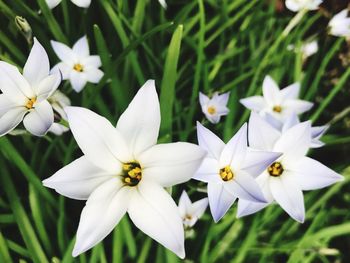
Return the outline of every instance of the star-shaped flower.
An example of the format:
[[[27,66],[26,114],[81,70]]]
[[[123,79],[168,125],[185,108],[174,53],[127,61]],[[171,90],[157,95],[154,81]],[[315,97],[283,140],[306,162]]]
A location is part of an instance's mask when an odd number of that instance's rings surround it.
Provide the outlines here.
[[[322,4],[323,0],[286,0],[286,7],[290,10],[294,12],[297,12],[303,10],[314,10],[318,9],[319,5]]]
[[[221,117],[227,115],[229,112],[229,108],[228,110],[227,105],[229,98],[230,92],[224,93],[220,95],[219,95],[218,91],[213,94],[212,98],[210,98],[202,93],[200,91],[199,95],[199,99],[202,110],[202,111],[206,117],[210,122],[215,124],[219,122]]]
[[[119,119],[116,128],[106,119],[87,109],[76,107],[67,107],[66,110],[71,130],[84,155],[63,168],[43,182],[45,186],[55,189],[58,193],[74,199],[87,200],[86,205],[82,212],[78,229],[76,242],[73,252],[73,256],[77,256],[94,246],[106,237],[114,228],[126,212],[138,228],[183,259],[185,255],[184,246],[184,232],[182,220],[177,206],[164,187],[169,187],[189,180],[202,162],[205,152],[197,145],[181,142],[156,145],[160,124],[160,107],[154,81],[147,81],[139,91],[126,110]]]
[[[72,0],[70,1],[79,7],[86,8],[88,8],[90,6],[91,2],[91,0]],[[52,9],[56,7],[62,0],[46,0],[46,2],[50,9]]]
[[[343,37],[350,38],[350,17],[348,17],[349,12],[348,9],[344,9],[346,10],[343,10],[334,16],[330,21],[328,25],[329,29],[329,34],[340,37]]]
[[[265,202],[264,196],[254,178],[258,175],[280,156],[281,154],[262,151],[257,151],[247,147],[247,126],[245,123],[240,129],[230,140],[226,145],[223,141],[214,134],[199,123],[197,123],[197,136],[200,147],[207,151],[207,155],[200,167],[193,178],[200,181],[208,183],[208,190],[209,204],[212,215],[215,222],[219,221],[225,214],[237,198],[243,199],[255,202]]]
[[[12,131],[23,120],[24,128],[35,136],[44,136],[54,121],[54,116],[52,108],[47,99],[57,88],[61,81],[61,77],[60,73],[53,74],[49,75],[49,60],[45,50],[35,37],[34,44],[23,70],[23,75],[19,72],[18,68],[6,62],[0,61],[0,88],[2,92],[0,95],[0,137]]]
[[[182,216],[183,223],[185,227],[190,228],[194,226],[194,225],[198,220],[204,213],[208,205],[208,198],[204,198],[193,203],[191,201],[186,191],[183,191],[180,197],[178,206],[179,208],[181,218]]]
[[[51,44],[57,56],[60,58],[61,62],[56,65],[52,70],[52,72],[59,70],[62,72],[63,78],[64,80],[69,79],[71,84],[73,88],[76,92],[80,92],[85,86],[87,82],[96,83],[100,81],[104,74],[99,68],[101,65],[101,61],[100,56],[96,55],[90,55],[88,43],[86,36],[81,38],[74,44],[72,49],[62,43],[54,41],[51,41]]]
[[[281,152],[283,155],[258,176],[257,181],[261,187],[268,202],[267,204],[261,204],[240,200],[238,206],[238,217],[248,215],[258,211],[275,201],[294,219],[299,222],[304,222],[305,212],[303,194],[302,190],[310,190],[319,189],[330,185],[342,180],[343,177],[317,161],[305,156],[310,146],[311,130],[310,121],[297,124],[282,134],[275,129],[260,116],[252,112],[249,121],[249,145],[257,149],[269,151]]]
[[[283,120],[287,119],[290,115],[295,114],[300,114],[309,110],[313,105],[313,103],[306,101],[298,99],[300,88],[300,83],[296,83],[292,84],[281,90],[279,88],[275,81],[269,76],[266,76],[263,82],[263,96],[254,96],[243,99],[239,101],[247,108],[258,113],[263,116],[268,113],[275,117],[275,118],[279,120]]]

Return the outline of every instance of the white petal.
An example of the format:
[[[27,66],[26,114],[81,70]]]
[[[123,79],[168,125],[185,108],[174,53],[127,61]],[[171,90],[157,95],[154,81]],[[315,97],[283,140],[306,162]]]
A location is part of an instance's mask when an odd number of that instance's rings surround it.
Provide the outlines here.
[[[323,134],[329,129],[329,125],[325,125],[323,126],[319,126],[311,127],[311,137],[315,139],[318,138],[322,137]]]
[[[253,214],[263,209],[271,203],[263,203],[253,202],[243,199],[239,199],[237,209],[237,218],[239,218]]]
[[[199,167],[206,153],[198,146],[194,144],[183,142],[176,142],[178,143],[160,144],[156,145],[150,148],[141,154],[137,160],[140,162],[143,170],[143,176],[145,179],[151,178],[161,185],[165,187],[171,186],[185,182],[191,179],[191,178]]]
[[[160,4],[161,4],[164,9],[167,9],[167,4],[165,0],[158,0]]]
[[[249,131],[248,135],[249,141],[249,146],[259,150],[272,151],[274,147],[274,145],[281,135],[281,134],[278,130],[274,128],[268,123],[260,116],[256,113],[252,112],[250,116],[249,123]]]
[[[287,118],[284,123],[282,128],[282,132],[284,132],[291,128],[300,123],[300,121],[298,117],[294,112],[293,114],[289,115],[291,116]]]
[[[20,73],[16,67],[0,60],[0,88],[3,93],[10,99],[14,102],[20,104],[25,105],[27,98],[31,98],[35,96],[34,92],[27,81]]]
[[[69,77],[72,87],[76,92],[80,92],[85,86],[87,82],[86,75],[86,73],[84,72],[78,72],[74,70],[70,72],[70,77]]]
[[[204,94],[200,92],[199,93],[199,100],[200,104],[202,107],[206,106],[209,102],[210,101],[209,97]]]
[[[266,168],[278,158],[283,154],[280,153],[270,152],[255,150],[248,148],[248,150],[243,164],[241,168],[241,170],[243,170],[252,176],[255,177],[259,176]]]
[[[209,198],[204,198],[202,199],[197,201],[192,204],[192,209],[191,207],[192,213],[195,217],[199,219],[204,213],[208,205],[209,200],[207,199]]]
[[[287,162],[292,162],[297,159],[305,156],[310,146],[311,134],[311,125],[310,120],[296,125],[290,129],[283,133],[279,140],[275,143],[274,151],[283,153],[283,159],[287,160]]]
[[[51,44],[54,51],[59,58],[60,60],[73,67],[74,64],[77,59],[76,55],[75,54],[72,50],[71,48],[64,44],[56,41],[51,41]]]
[[[233,195],[241,199],[244,199],[249,201],[258,202],[266,202],[265,198],[260,188],[260,187],[253,177],[252,178],[249,174],[242,172],[240,172],[234,175],[234,179],[226,182],[224,184],[225,189]]]
[[[296,99],[298,100],[289,100],[285,101],[283,106],[286,107],[286,110],[291,113],[301,114],[309,110],[313,107],[313,103],[307,101]]]
[[[97,84],[100,81],[104,74],[100,69],[92,68],[93,69],[88,69],[85,71],[86,75],[86,80],[89,82]]]
[[[32,86],[35,86],[39,84],[43,79],[49,75],[49,72],[50,68],[48,56],[44,48],[43,47],[35,37],[34,40],[34,44],[32,48],[26,63],[23,69],[23,75]]]
[[[213,157],[211,158],[219,159],[222,151],[225,146],[224,142],[221,139],[208,129],[206,128],[198,122],[197,123],[197,135],[199,146],[204,149],[208,153],[208,157]]]
[[[64,133],[70,130],[69,129],[69,128],[61,124],[57,123],[53,123],[51,127],[49,128],[48,132],[50,132],[58,136],[60,136]]]
[[[285,2],[287,8],[292,11],[295,12],[297,12],[303,8],[301,4],[295,0],[286,0],[286,4]]]
[[[107,171],[117,174],[121,171],[121,162],[129,162],[134,159],[128,149],[124,139],[118,130],[116,130],[107,119],[87,109],[78,107],[66,107],[65,110],[67,114],[70,128],[80,148],[89,160],[97,166]]]
[[[179,207],[180,215],[181,217],[185,217],[189,210],[189,209],[192,205],[192,203],[186,191],[184,189],[180,197],[178,207]]]
[[[89,48],[88,41],[86,35],[82,37],[74,44],[74,45],[72,49],[74,53],[78,55],[79,58],[83,58],[88,57],[90,53]],[[72,2],[74,2],[73,0]]]
[[[335,172],[319,162],[315,160],[308,157],[304,157],[297,162],[293,167],[289,168],[290,171],[288,175],[289,176],[296,181],[302,190],[313,190],[323,188],[335,183],[343,180],[344,178],[340,175]]]
[[[73,199],[83,200],[87,200],[91,193],[100,185],[107,180],[111,178],[116,175],[110,174],[94,165],[84,156],[82,156],[64,167],[58,171],[53,175],[47,179],[43,181],[43,185],[53,189],[60,194]]]
[[[226,106],[228,102],[230,94],[230,92],[227,92],[220,95],[217,95],[215,99],[215,100],[217,104],[218,105],[222,106]]]
[[[11,109],[19,105],[17,104],[16,104],[9,99],[5,94],[0,94],[0,118],[7,112]]]
[[[74,4],[80,7],[84,8],[88,8],[90,6],[91,2],[91,0],[71,0]]]
[[[100,56],[96,55],[91,55],[93,56],[89,56],[85,58],[81,59],[81,62],[85,67],[90,68],[99,68],[102,64]]]
[[[46,2],[49,8],[52,9],[56,7],[62,0],[46,0]]]
[[[155,145],[157,141],[160,124],[160,108],[154,80],[148,80],[139,90],[127,108],[121,116],[117,124],[117,129],[123,134],[134,154],[137,155],[151,146]]]
[[[261,96],[253,96],[251,97],[245,98],[240,100],[240,103],[244,105],[247,108],[251,110],[259,112],[265,108],[267,107],[266,103],[263,97]]]
[[[133,222],[140,230],[176,254],[181,258],[185,258],[184,241],[184,232],[181,218],[179,214],[178,209],[175,203],[168,193],[161,187],[152,183],[143,181],[137,186],[138,190],[133,193],[128,210],[128,214]]]
[[[211,158],[204,158],[204,159],[200,166],[192,178],[199,181],[206,182],[221,182],[222,180],[219,175],[219,172],[222,167],[220,165],[218,160]]]
[[[42,101],[35,104],[35,108],[28,113],[24,118],[23,123],[26,129],[27,130],[31,133],[36,136],[44,136],[52,125],[54,121],[54,116],[52,107],[46,99]]]
[[[72,72],[73,70],[73,68],[64,62],[61,62],[57,64],[50,70],[51,74],[55,74],[59,73],[62,74],[62,79],[65,80],[69,78],[71,70]]]
[[[204,113],[206,117],[211,123],[216,124],[220,122],[221,116],[217,114],[209,114],[206,112],[204,112]]]
[[[61,81],[61,75],[60,73],[56,73],[56,74],[49,75],[47,76],[39,82],[37,88],[36,86],[35,91],[38,96],[37,100],[42,100],[46,99],[52,95],[58,87]]]
[[[295,184],[294,180],[291,180],[289,176],[283,176],[278,177],[270,177],[269,179],[271,192],[274,198],[279,205],[294,219],[299,222],[304,222],[305,212],[303,194],[300,188]]]
[[[8,133],[14,129],[23,119],[24,116],[27,111],[28,110],[24,107],[15,107],[4,113],[0,119],[0,136],[2,136]]]
[[[280,92],[283,100],[296,99],[298,98],[300,90],[300,83],[294,83],[290,85],[281,90]]]
[[[89,198],[81,214],[76,241],[72,255],[75,257],[91,248],[104,239],[114,228],[119,222],[126,212],[128,204],[130,192],[129,187],[122,187],[122,181],[118,178],[112,178],[96,188]]]
[[[209,204],[212,216],[215,222],[217,222],[225,215],[228,210],[232,205],[236,199],[237,198],[225,189],[222,183],[208,183],[208,192]]]
[[[223,166],[230,165],[235,169],[239,169],[241,166],[245,158],[247,150],[247,124],[245,123],[240,129],[230,140],[225,146],[221,154],[220,159],[220,164]]]
[[[279,105],[281,102],[281,96],[279,88],[277,84],[271,77],[267,75],[264,79],[263,84],[263,95],[267,103],[271,106]]]

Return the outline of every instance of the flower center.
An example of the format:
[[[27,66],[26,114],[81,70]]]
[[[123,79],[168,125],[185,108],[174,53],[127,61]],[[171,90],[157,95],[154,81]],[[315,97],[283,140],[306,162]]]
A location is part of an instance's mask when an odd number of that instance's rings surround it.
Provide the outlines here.
[[[273,107],[273,111],[279,113],[282,111],[282,107],[278,105]]]
[[[277,177],[281,176],[284,171],[284,169],[281,163],[279,162],[275,162],[273,163],[269,166],[267,170],[270,175],[270,176]]]
[[[192,220],[192,216],[188,214],[186,214],[185,219],[186,220]]]
[[[229,181],[233,179],[234,177],[234,173],[232,171],[230,166],[225,166],[224,168],[220,169],[220,173],[219,171],[220,176],[223,181]]]
[[[207,110],[208,110],[208,113],[212,115],[216,113],[216,108],[212,106],[209,106]]]
[[[122,168],[123,170],[122,175],[124,184],[128,186],[135,186],[139,183],[142,178],[142,170],[140,164],[137,162],[133,161],[133,162],[124,163]]]
[[[35,107],[34,106],[34,105],[37,99],[38,98],[35,97],[28,99],[25,105],[25,107],[29,110]]]
[[[82,65],[78,63],[74,65],[73,68],[75,71],[79,72],[83,72],[84,70],[84,69],[83,65]]]

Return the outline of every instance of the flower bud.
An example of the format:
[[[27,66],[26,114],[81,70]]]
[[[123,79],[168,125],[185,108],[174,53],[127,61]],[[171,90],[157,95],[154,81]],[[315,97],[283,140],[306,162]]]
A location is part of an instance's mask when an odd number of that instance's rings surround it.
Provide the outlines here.
[[[20,16],[16,16],[15,18],[15,22],[17,27],[25,38],[29,45],[33,44],[32,43],[32,29],[30,25],[25,18],[24,18]]]

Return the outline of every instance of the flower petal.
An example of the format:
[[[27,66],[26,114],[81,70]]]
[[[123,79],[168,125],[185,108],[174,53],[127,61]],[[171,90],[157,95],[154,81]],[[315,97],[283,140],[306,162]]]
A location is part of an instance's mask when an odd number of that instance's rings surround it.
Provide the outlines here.
[[[107,171],[117,174],[121,171],[121,162],[130,162],[133,158],[128,148],[124,139],[118,130],[115,129],[107,119],[87,109],[79,107],[66,107],[65,110],[67,114],[71,131],[80,148],[90,161],[97,166]]]
[[[134,192],[129,204],[128,213],[131,219],[136,226],[147,235],[161,244],[176,254],[181,258],[185,258],[184,241],[184,232],[181,218],[179,214],[178,209],[175,203],[168,193],[161,187],[150,182],[142,181],[138,184],[137,191]]]
[[[238,203],[237,212],[237,218],[239,218],[253,214],[263,209],[271,203],[268,203],[254,202],[243,199],[239,199]]]
[[[249,142],[249,146],[259,150],[272,151],[274,147],[274,145],[281,135],[281,134],[278,130],[274,128],[260,116],[256,113],[252,112],[250,116],[249,123],[249,131],[248,136]]]
[[[39,84],[43,79],[49,75],[50,67],[48,55],[43,47],[35,37],[34,39],[34,44],[32,48],[26,63],[23,69],[23,75],[29,83],[31,86],[35,86]]]
[[[72,67],[77,59],[76,55],[75,54],[71,48],[64,44],[56,41],[51,40],[51,45],[54,51],[59,58],[59,59]]]
[[[13,102],[4,94],[0,94],[0,118],[11,109],[17,107],[15,106],[19,106]]]
[[[335,183],[343,180],[343,177],[319,162],[315,160],[308,157],[304,157],[297,162],[295,166],[291,167],[288,175],[296,181],[302,190],[313,190],[323,188]]]
[[[89,48],[88,41],[86,35],[82,37],[73,45],[72,51],[80,58],[84,58],[88,57],[90,53]],[[76,2],[80,2],[82,1],[78,1]],[[71,2],[75,3],[74,1]]]
[[[204,94],[200,92],[199,93],[199,100],[200,104],[202,107],[206,106],[209,102],[210,101],[209,97]]]
[[[285,109],[288,113],[292,114],[291,113],[301,114],[309,110],[313,107],[313,103],[303,100],[295,99],[297,100],[289,100],[285,101],[283,106],[287,109]]]
[[[211,158],[206,157],[203,161],[198,169],[195,173],[192,178],[199,181],[206,182],[220,182],[222,181],[219,175],[219,172],[222,167],[220,167],[219,162],[218,160]]]
[[[270,177],[269,180],[271,193],[278,204],[294,219],[299,222],[304,223],[305,213],[303,194],[301,190],[295,183],[290,176],[283,176],[278,177]]]
[[[52,9],[56,7],[62,0],[46,0],[46,2],[49,8]]]
[[[221,139],[208,129],[204,127],[201,123],[197,122],[197,134],[198,142],[199,146],[205,150],[208,154],[207,156],[212,158],[219,159],[223,149],[225,146],[224,142]]]
[[[178,143],[160,144],[156,145],[143,152],[137,159],[140,163],[143,169],[143,177],[147,178],[151,178],[161,185],[165,187],[171,186],[185,182],[191,179],[201,163],[206,153],[198,146],[190,143],[182,142],[176,142]]]
[[[44,136],[52,125],[54,121],[54,116],[52,107],[48,101],[44,100],[35,104],[35,108],[28,113],[24,118],[23,123],[26,129],[31,133],[36,136]]]
[[[184,189],[180,197],[178,206],[180,213],[180,215],[182,218],[185,217],[189,210],[189,209],[192,205],[192,203],[186,191]]]
[[[0,136],[2,136],[10,132],[22,121],[24,116],[27,111],[28,110],[24,107],[16,107],[9,110],[1,116],[0,121]]]
[[[85,67],[90,68],[99,68],[102,64],[101,59],[99,55],[93,55],[82,59],[81,62]]]
[[[263,97],[261,96],[251,96],[253,97],[243,98],[245,99],[240,99],[240,103],[244,105],[247,108],[253,111],[255,111],[259,112],[265,108],[267,107],[266,103]]]
[[[47,179],[43,180],[43,185],[50,188],[54,189],[58,193],[67,197],[74,199],[83,200],[87,200],[91,193],[101,184],[116,175],[110,174],[105,171],[94,165],[84,156],[82,156],[64,167],[58,171],[53,175]]]
[[[139,90],[127,108],[121,116],[117,124],[117,129],[123,134],[134,154],[137,155],[148,148],[156,144],[160,125],[160,109],[158,97],[155,86],[155,80],[148,80]]]
[[[127,209],[130,192],[129,187],[122,187],[122,181],[118,178],[112,178],[96,188],[88,199],[84,208],[81,214],[76,241],[72,255],[75,257],[91,248],[104,239],[114,228],[127,211]]]
[[[91,2],[91,0],[71,0],[74,4],[78,6],[78,7],[87,8],[90,6]]]
[[[279,88],[276,82],[268,75],[264,78],[263,85],[263,95],[265,99],[266,102],[271,106],[279,105],[281,102],[281,96]]]
[[[210,210],[213,218],[215,222],[217,222],[225,215],[228,210],[232,205],[236,199],[236,197],[226,190],[222,183],[208,183],[208,194]]]
[[[89,82],[97,84],[100,81],[104,74],[100,69],[94,68],[90,68],[92,69],[87,69],[85,73],[86,73],[86,80]]]
[[[39,82],[35,89],[35,91],[38,96],[37,100],[44,100],[51,96],[53,94],[60,84],[61,80],[61,75],[60,73],[56,73],[56,74],[49,75],[47,76]]]
[[[72,87],[76,92],[80,92],[85,86],[87,82],[86,75],[86,73],[84,72],[78,72],[73,70],[73,71],[70,72],[70,77],[69,75],[70,82],[72,86]]]
[[[60,62],[54,66],[51,70],[51,74],[55,74],[59,73],[62,74],[62,79],[65,80],[69,78],[70,74],[70,73],[73,69],[73,68],[64,62]]]
[[[191,208],[192,212],[192,213],[195,217],[199,219],[204,213],[208,205],[209,200],[207,199],[209,198],[204,198],[202,199],[197,201],[193,203]]]
[[[299,95],[300,89],[300,83],[298,82],[290,85],[281,90],[280,93],[282,97],[283,100],[297,99]]]

